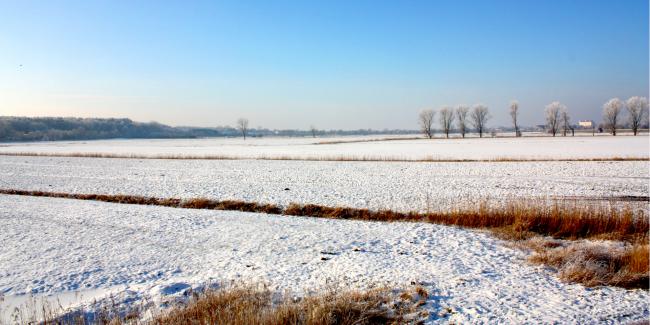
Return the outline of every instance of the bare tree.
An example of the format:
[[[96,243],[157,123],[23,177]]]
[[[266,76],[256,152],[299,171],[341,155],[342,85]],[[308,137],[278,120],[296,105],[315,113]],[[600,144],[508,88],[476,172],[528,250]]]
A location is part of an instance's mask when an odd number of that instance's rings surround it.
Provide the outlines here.
[[[419,121],[421,130],[425,136],[426,136],[430,139],[433,138],[434,132],[432,127],[434,118],[435,116],[435,111],[431,109],[424,109],[426,110],[422,110],[419,114]]]
[[[236,127],[242,134],[245,141],[248,132],[248,128],[249,120],[245,118],[239,118],[236,123]]]
[[[315,138],[318,132],[318,129],[313,125],[310,126],[310,131],[312,135],[313,138]]]
[[[563,136],[566,136],[567,132],[567,131],[571,129],[570,122],[570,118],[568,113],[568,109],[565,107],[561,110],[560,115],[560,116],[562,127]]]
[[[648,112],[648,98],[635,96],[630,98],[626,102],[626,106],[629,113],[629,122],[632,129],[634,135],[636,136],[639,128],[644,119]]]
[[[560,122],[560,112],[566,107],[560,103],[556,101],[546,106],[545,109],[546,126],[548,130],[555,137],[558,131]]]
[[[481,104],[477,104],[473,106],[470,116],[472,120],[473,125],[476,130],[481,138],[484,132],[486,123],[490,117],[488,107]]]
[[[604,124],[605,128],[609,130],[611,134],[615,136],[619,125],[619,120],[622,110],[623,106],[623,102],[618,98],[612,98],[603,105],[603,116]]]
[[[469,111],[469,107],[468,107],[464,105],[459,105],[455,110],[459,132],[460,132],[463,138],[465,138],[465,136],[467,128],[467,115]]]
[[[510,104],[510,112],[509,112],[513,122],[515,131],[515,136],[518,137],[521,135],[518,126],[519,106],[519,105],[518,101],[514,100],[512,100]]]
[[[443,107],[439,112],[439,118],[440,124],[446,135],[446,138],[449,138],[449,133],[455,116],[454,115],[454,111],[452,108],[448,107]]]

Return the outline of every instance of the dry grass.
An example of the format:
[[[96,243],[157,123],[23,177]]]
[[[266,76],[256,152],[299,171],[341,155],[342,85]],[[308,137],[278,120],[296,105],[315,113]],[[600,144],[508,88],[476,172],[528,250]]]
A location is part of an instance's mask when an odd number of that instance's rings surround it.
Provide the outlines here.
[[[199,209],[228,210],[234,211],[251,212],[274,214],[282,214],[282,209],[275,205],[271,204],[265,204],[232,200],[221,201],[199,198],[196,199],[190,199],[181,201],[178,207],[182,208]]]
[[[459,209],[451,211],[422,213],[414,212],[405,213],[388,210],[375,211],[367,209],[325,206],[309,204],[291,204],[284,208],[271,204],[228,200],[222,201],[199,198],[193,199],[161,198],[121,195],[78,194],[0,189],[0,194],[20,195],[65,198],[129,204],[152,205],[180,208],[230,210],[296,216],[338,219],[348,219],[389,222],[396,221],[417,221],[471,228],[488,229],[501,238],[514,241],[534,249],[537,253],[531,261],[552,266],[558,269],[561,278],[568,281],[582,283],[588,286],[611,285],[627,288],[648,288],[648,234],[650,230],[650,223],[647,212],[642,209],[635,210],[629,205],[621,207],[587,204],[579,201],[550,203],[546,201],[512,201],[504,205],[491,206],[485,202],[472,209]],[[624,247],[573,244],[569,245],[546,240],[543,244],[535,244],[535,237],[548,236],[558,239],[580,240],[587,239],[619,241]]]
[[[20,318],[30,323],[73,325],[94,324],[153,324],[219,324],[240,325],[257,324],[261,325],[290,324],[328,325],[343,324],[420,324],[428,316],[428,312],[421,307],[426,304],[428,292],[420,286],[406,290],[392,290],[385,288],[362,291],[329,289],[302,297],[295,296],[288,293],[273,292],[264,286],[240,285],[217,289],[213,289],[200,293],[193,293],[189,301],[176,303],[163,311],[146,311],[140,307],[129,311],[112,304],[103,305],[98,309],[90,312],[61,310],[57,313],[54,309],[48,310],[44,318],[34,313],[32,318]],[[145,320],[144,314],[153,315]]]
[[[0,156],[54,157],[93,158],[122,159],[155,159],[178,160],[258,160],[281,161],[328,161],[351,162],[429,162],[452,163],[491,162],[589,162],[612,161],[650,161],[650,157],[606,157],[584,158],[532,158],[500,157],[484,159],[459,159],[434,157],[416,158],[407,158],[392,156],[371,156],[341,155],[305,156],[293,155],[286,155],[264,156],[259,155],[251,156],[223,155],[202,155],[180,154],[131,154],[84,152],[56,153],[41,152],[0,152]]]
[[[45,298],[38,298],[32,297],[24,304],[13,309],[7,319],[0,319],[0,324],[6,324],[2,321],[8,321],[7,324],[39,324],[74,325],[97,324],[140,324],[141,315],[144,309],[144,302],[136,303],[129,305],[117,302],[113,296],[100,300],[95,300],[88,302],[78,301],[82,306],[69,307],[64,308],[59,300],[52,301]]]
[[[605,238],[628,241],[646,237],[650,226],[645,212],[628,208],[617,208],[598,205],[584,205],[577,202],[560,202],[552,203],[525,201],[507,203],[505,206],[492,207],[485,203],[474,209],[461,209],[444,212],[416,213],[417,212],[404,213],[387,210],[374,211],[366,209],[327,207],[309,204],[305,205],[293,204],[284,209],[283,214],[289,215],[344,219],[354,219],[380,221],[420,221],[471,228],[486,228],[498,232],[501,236],[512,239],[525,238],[532,234],[572,239],[585,238]]]
[[[386,289],[377,289],[366,291],[346,291],[342,292],[333,290],[317,295],[312,295],[302,298],[293,298],[289,295],[278,296],[267,289],[260,289],[253,287],[241,287],[225,290],[209,291],[190,302],[187,306],[174,308],[164,314],[154,318],[152,324],[303,324],[323,325],[330,324],[397,324],[420,323],[425,312],[418,308],[425,303],[427,296],[412,292],[398,294]],[[420,289],[424,294],[426,290]]]
[[[373,221],[416,221],[473,228],[491,229],[505,239],[524,239],[534,234],[570,239],[591,238],[630,241],[647,240],[650,225],[647,214],[641,210],[636,210],[629,206],[620,207],[586,204],[578,201],[549,203],[545,201],[532,201],[528,200],[512,201],[503,205],[491,206],[487,202],[470,209],[460,209],[449,211],[420,213],[416,212],[398,212],[390,210],[374,210],[344,207],[332,207],[310,204],[291,204],[284,208],[271,204],[229,200],[223,201],[200,198],[191,199],[161,198],[125,195],[87,194],[64,193],[7,189],[0,189],[0,194],[64,198],[127,204],[153,205],[180,208],[226,210],[336,219],[349,219]]]
[[[648,289],[650,284],[650,263],[649,258],[650,254],[648,242],[625,243],[588,241],[566,242],[536,238],[520,243],[526,247],[533,249],[535,253],[530,259],[533,263],[551,266],[557,270],[560,278],[568,282],[576,282],[588,286],[616,286],[631,289]]]
[[[130,195],[88,194],[66,193],[38,191],[32,191],[5,189],[0,189],[0,194],[31,196],[61,198],[96,201],[125,204],[146,205],[152,205],[178,208],[197,209],[225,210],[274,214],[281,214],[283,209],[273,204],[265,204],[232,200],[225,200],[223,201],[200,198],[189,199],[169,198],[161,198]]]

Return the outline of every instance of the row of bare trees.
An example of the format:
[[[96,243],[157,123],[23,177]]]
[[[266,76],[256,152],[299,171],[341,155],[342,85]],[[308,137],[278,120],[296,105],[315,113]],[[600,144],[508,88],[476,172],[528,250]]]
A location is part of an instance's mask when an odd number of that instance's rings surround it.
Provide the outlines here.
[[[487,120],[491,117],[487,106],[480,104],[476,104],[471,108],[468,106],[460,105],[455,108],[445,106],[438,111],[439,117],[438,122],[446,137],[449,138],[449,134],[453,126],[454,119],[456,121],[457,127],[463,139],[469,129],[468,124],[470,123],[481,138],[485,132]],[[419,124],[422,133],[429,138],[433,138],[434,134],[433,124],[435,119],[436,111],[429,109],[424,109],[419,114]]]
[[[640,128],[648,113],[648,98],[635,96],[630,98],[625,102],[618,98],[613,98],[607,101],[603,106],[603,125],[614,137],[617,133],[617,131],[621,126],[622,115],[624,112],[624,107],[627,108],[629,125],[632,130],[634,135],[637,135]],[[571,125],[567,107],[556,101],[546,106],[545,110],[546,124],[548,130],[554,137],[561,128],[562,132],[565,137],[568,130],[574,131]]]
[[[635,96],[624,102],[618,98],[613,98],[607,101],[603,106],[603,123],[605,127],[614,137],[621,126],[623,107],[627,108],[629,125],[632,130],[634,135],[637,135],[639,129],[645,119],[647,119],[646,115],[648,114],[648,98]]]
[[[648,100],[643,97],[634,96],[624,102],[618,98],[613,98],[607,101],[603,106],[603,125],[612,135],[616,135],[618,130],[621,126],[622,115],[624,111],[624,107],[627,108],[629,125],[632,130],[634,135],[638,135],[638,131],[642,124],[648,113]],[[569,129],[573,131],[566,106],[558,102],[554,102],[546,106],[545,112],[547,128],[554,137],[561,127],[564,136]]]
[[[624,102],[618,98],[613,98],[607,101],[603,106],[603,125],[612,135],[616,135],[617,131],[620,127],[624,107],[627,108],[629,123],[634,135],[637,135],[640,128],[648,113],[648,98],[635,96]],[[566,136],[568,130],[575,131],[571,125],[568,110],[566,106],[556,101],[546,106],[545,110],[546,126],[549,132],[554,136],[561,130],[563,135]],[[515,122],[515,129],[517,129],[516,118],[513,118]]]
[[[438,121],[441,129],[448,139],[455,120],[457,128],[463,139],[471,127],[482,137],[486,129],[486,122],[491,117],[487,106],[479,103],[471,107],[464,105],[458,105],[455,109],[447,106],[443,107],[437,112],[431,109],[422,110],[419,114],[419,124],[422,133],[429,138],[433,138],[436,112],[439,117]],[[635,96],[624,102],[618,98],[612,98],[603,105],[603,126],[614,136],[621,125],[622,115],[625,107],[628,113],[628,122],[635,136],[643,122],[647,119],[648,111],[648,98]],[[563,137],[570,131],[574,135],[574,129],[571,123],[567,107],[556,100],[545,107],[546,129],[555,137],[561,130]],[[512,100],[509,107],[509,112],[514,128],[516,136],[521,136],[518,120],[519,116],[519,101]],[[248,119],[241,118],[236,121],[236,127],[245,139],[248,133]],[[310,128],[311,136],[316,137],[318,131],[313,124]]]

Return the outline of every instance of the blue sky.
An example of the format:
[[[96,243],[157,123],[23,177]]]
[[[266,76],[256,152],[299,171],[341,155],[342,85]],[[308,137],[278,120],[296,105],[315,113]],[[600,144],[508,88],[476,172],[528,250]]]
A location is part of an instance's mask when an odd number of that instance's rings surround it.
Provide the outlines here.
[[[491,110],[490,126],[508,125],[507,105],[511,99],[519,99],[523,124],[543,124],[543,106],[557,99],[567,105],[574,119],[600,119],[601,105],[610,97],[648,96],[648,1],[227,1],[0,1],[0,115],[111,117],[129,117],[136,120],[200,126],[233,125],[237,117],[248,117],[252,125],[273,128],[307,128],[311,123],[321,128],[417,128],[417,111],[447,105],[485,103]]]

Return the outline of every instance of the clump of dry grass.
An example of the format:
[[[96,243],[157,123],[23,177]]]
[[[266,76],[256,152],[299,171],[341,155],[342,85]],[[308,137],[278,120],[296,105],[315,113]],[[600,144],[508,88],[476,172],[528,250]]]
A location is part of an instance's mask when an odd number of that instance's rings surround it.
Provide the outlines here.
[[[575,241],[571,242],[547,239],[537,237],[518,244],[531,249],[536,253],[529,258],[531,262],[550,266],[556,269],[560,278],[568,282],[576,282],[588,286],[615,286],[630,289],[648,289],[650,284],[650,258],[649,244],[639,242],[631,243],[592,241]]]
[[[298,298],[294,298],[289,295],[277,295],[269,290],[248,286],[208,291],[184,306],[176,307],[154,318],[151,323],[156,324],[309,324],[317,325],[336,324],[397,324],[420,323],[426,312],[418,309],[425,303],[427,296],[415,292],[399,295],[387,289],[377,289],[366,291],[339,291],[331,290],[324,293]],[[419,290],[426,294],[426,289]]]
[[[24,312],[27,316],[16,319],[18,323],[34,323],[68,325],[101,324],[218,324],[241,325],[256,324],[260,325],[291,324],[319,325],[350,324],[419,324],[428,317],[428,311],[421,307],[426,304],[428,293],[422,286],[401,290],[393,290],[386,288],[377,288],[364,291],[327,289],[301,297],[287,293],[273,292],[267,286],[253,285],[236,285],[204,291],[200,293],[194,292],[189,301],[178,302],[163,311],[149,311],[141,306],[129,309],[111,302],[96,302],[90,310],[70,310],[49,307],[41,312],[33,308]]]

